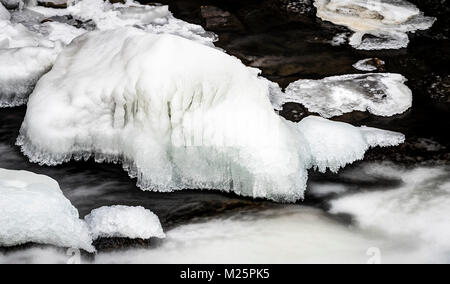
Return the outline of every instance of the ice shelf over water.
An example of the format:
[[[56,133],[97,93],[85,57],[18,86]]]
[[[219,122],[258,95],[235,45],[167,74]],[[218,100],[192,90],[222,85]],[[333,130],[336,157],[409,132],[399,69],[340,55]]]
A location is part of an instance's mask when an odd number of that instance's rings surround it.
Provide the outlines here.
[[[33,6],[33,1],[29,1],[28,6],[19,1],[21,9],[9,11],[0,3],[0,107],[11,107],[24,104],[33,90],[37,80],[51,68],[61,49],[75,38],[93,29],[105,30],[114,29],[126,26],[133,26],[150,33],[168,33],[175,34],[212,46],[216,38],[215,34],[206,32],[201,26],[191,24],[180,20],[173,17],[167,6],[155,6],[143,5],[130,1],[125,4],[111,4],[107,1],[99,0],[72,1],[66,9],[56,9],[39,6]]]
[[[73,207],[69,200],[64,197],[56,181],[48,177],[24,171],[15,171],[0,169],[0,246],[6,247],[19,245],[27,243],[49,244],[61,247],[83,249],[89,252],[95,251],[92,245],[92,241],[88,227],[84,221],[79,218],[77,209]]]
[[[334,171],[347,164],[363,158],[364,153],[369,147],[395,145],[404,141],[402,134],[368,128],[357,128],[347,124],[329,121],[319,117],[309,117],[297,124],[287,121],[275,113],[269,99],[269,94],[275,90],[281,91],[275,84],[259,76],[259,70],[246,67],[241,61],[219,50],[178,36],[151,34],[135,28],[124,28],[115,30],[90,32],[78,38],[60,54],[52,70],[40,79],[30,99],[18,144],[33,163],[56,165],[74,159],[86,159],[94,155],[97,161],[120,161],[132,177],[137,177],[139,186],[145,190],[170,191],[188,188],[232,191],[241,195],[266,198],[286,202],[301,199],[306,186],[307,169],[316,167],[323,172],[328,168]]]
[[[84,218],[89,226],[93,239],[95,240],[99,238],[115,238],[113,237],[136,239],[165,238],[165,236],[158,217],[149,210],[142,207],[114,206],[109,207],[102,207],[94,210]]]
[[[287,88],[284,96],[277,96],[277,99],[272,99],[275,108],[280,109],[285,102],[293,102],[302,104],[311,112],[317,113],[324,117],[328,118],[350,112],[355,111],[367,111],[375,115],[384,116],[390,116],[403,113],[412,106],[412,91],[405,85],[406,79],[402,75],[386,73],[370,73],[366,74],[360,74],[329,77],[321,80],[299,80],[289,85]]]
[[[366,50],[387,49],[397,49],[407,47],[409,42],[408,32],[414,32],[418,30],[425,30],[431,27],[436,19],[431,17],[426,17],[415,5],[403,0],[315,0],[314,4],[317,9],[317,16],[323,20],[347,27],[355,32],[349,41],[352,46],[358,49]]]

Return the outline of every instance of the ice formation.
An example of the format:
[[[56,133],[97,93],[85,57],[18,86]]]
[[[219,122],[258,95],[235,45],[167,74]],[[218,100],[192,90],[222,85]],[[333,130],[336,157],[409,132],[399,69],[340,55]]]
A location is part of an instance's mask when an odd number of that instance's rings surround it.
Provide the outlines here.
[[[338,25],[343,25],[355,32],[349,41],[352,46],[358,49],[366,50],[383,49],[397,49],[407,47],[409,40],[407,32],[414,32],[418,30],[425,30],[431,27],[436,19],[431,17],[425,17],[421,11],[414,5],[404,0],[315,0],[314,4],[317,9],[317,16],[323,20],[331,22]]]
[[[83,249],[89,252],[93,252],[94,250],[88,227],[84,221],[79,219],[78,211],[72,205],[64,196],[61,191],[57,182],[48,177],[34,174],[29,172],[21,171],[15,171],[0,169],[0,246],[13,246],[28,243],[50,244],[61,247],[76,248]]]
[[[75,38],[87,32],[91,29],[108,30],[128,26],[136,27],[150,33],[167,33],[176,34],[212,47],[216,37],[213,33],[208,33],[200,26],[187,23],[172,16],[167,6],[155,6],[143,5],[130,1],[125,4],[118,3],[114,4],[101,0],[72,1],[66,9],[56,9],[30,5],[22,10],[10,12],[0,5],[0,64],[0,107],[8,107],[20,105],[26,103],[28,96],[33,90],[37,80],[51,68],[62,47],[69,44]]]
[[[364,59],[357,62],[353,65],[352,66],[356,69],[360,71],[372,72],[378,70],[377,66],[370,64],[370,63],[375,60],[372,58],[366,58],[368,59]],[[380,65],[384,65],[385,63],[384,61],[380,60],[379,61]]]
[[[328,118],[341,115],[353,111],[368,111],[374,115],[385,116],[390,116],[402,113],[409,109],[412,105],[412,91],[404,84],[406,80],[402,75],[386,73],[370,73],[366,74],[359,74],[329,77],[321,80],[299,80],[289,85],[286,90],[285,96],[278,96],[278,100],[272,99],[275,108],[280,109],[285,102],[294,102],[303,104],[309,111],[317,113],[324,117]]]
[[[139,239],[164,238],[165,236],[158,217],[149,210],[142,207],[114,206],[109,207],[103,207],[93,210],[85,219],[90,229],[92,237],[95,240],[99,238],[110,238],[117,237],[122,238]]]
[[[365,150],[375,145],[395,145],[402,142],[404,135],[367,128],[358,128],[312,116],[297,124],[287,121],[275,113],[269,99],[269,93],[276,89],[273,83],[259,76],[259,70],[247,67],[237,59],[221,51],[177,36],[150,34],[136,28],[124,28],[118,30],[90,32],[78,38],[60,54],[52,70],[41,78],[31,96],[18,143],[32,162],[54,165],[74,159],[86,159],[93,155],[97,161],[120,161],[132,177],[137,177],[139,186],[145,190],[171,191],[188,188],[230,191],[246,196],[261,197],[281,201],[294,201],[303,197],[308,169],[312,167],[335,170],[346,164],[362,158]]]

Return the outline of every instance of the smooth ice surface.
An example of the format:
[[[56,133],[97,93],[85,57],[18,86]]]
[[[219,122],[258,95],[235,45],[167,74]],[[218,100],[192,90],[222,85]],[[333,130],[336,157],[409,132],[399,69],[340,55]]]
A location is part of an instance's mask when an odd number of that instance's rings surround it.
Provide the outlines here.
[[[149,239],[154,237],[159,238],[164,238],[165,236],[158,217],[149,210],[142,207],[114,206],[102,207],[94,210],[84,218],[90,229],[93,239],[95,240],[99,238],[111,238],[115,237],[135,239]]]
[[[125,28],[117,30],[89,33],[78,38],[60,54],[52,70],[41,78],[30,99],[18,143],[32,162],[54,165],[74,159],[86,159],[93,155],[97,161],[120,161],[132,177],[137,177],[139,186],[145,190],[170,191],[188,188],[232,191],[241,195],[266,198],[281,201],[294,201],[303,197],[307,176],[307,168],[316,167],[323,171],[329,168],[334,171],[347,164],[363,158],[364,152],[370,147],[380,145],[395,145],[403,141],[403,135],[369,128],[360,128],[311,116],[298,124],[287,121],[275,113],[269,99],[269,93],[278,88],[271,82],[258,76],[259,70],[248,68],[237,59],[221,51],[178,36],[150,34],[135,28]]]
[[[317,113],[324,117],[328,118],[341,115],[353,111],[367,111],[375,115],[384,116],[390,116],[402,113],[409,109],[412,105],[412,91],[404,84],[406,80],[402,75],[386,73],[365,74],[347,75],[330,77],[320,80],[299,80],[289,85],[286,90],[285,96],[278,100],[274,106],[278,110],[285,102],[294,102],[302,104],[311,112]]]
[[[418,30],[425,30],[431,27],[436,19],[431,17],[425,17],[421,11],[414,5],[404,0],[315,0],[314,4],[317,9],[317,16],[323,20],[331,22],[337,25],[342,25],[347,27],[356,33],[350,38],[350,44],[357,49],[369,50],[380,49],[397,49],[407,47],[409,40],[407,32],[414,32]]]
[[[61,247],[78,248],[91,252],[95,250],[91,244],[92,242],[88,228],[85,222],[79,219],[78,211],[72,205],[63,195],[56,181],[48,177],[24,171],[15,171],[0,169],[0,246],[13,246],[28,243],[50,244]]]
[[[364,71],[369,72],[377,71],[378,68],[375,66],[371,64],[369,64],[369,62],[375,60],[372,58],[366,58],[368,59],[364,59],[357,62],[353,65],[354,68],[360,71]],[[379,63],[383,64],[386,62],[382,61]]]
[[[29,95],[33,90],[38,79],[50,69],[61,49],[75,38],[93,29],[106,30],[116,29],[127,26],[133,26],[150,33],[163,33],[176,34],[212,47],[217,35],[205,31],[201,26],[191,24],[175,18],[170,12],[167,6],[155,5],[157,6],[143,5],[130,1],[125,4],[111,4],[107,1],[99,0],[72,1],[66,9],[56,9],[30,5],[22,9],[9,12],[2,6],[0,6],[0,59],[2,63],[0,67],[0,107],[11,107],[26,103]]]
[[[353,215],[358,226],[366,230],[370,230],[387,235],[391,238],[425,245],[436,253],[436,255],[446,254],[450,257],[450,245],[448,241],[450,237],[450,172],[448,167],[442,167],[432,168],[422,167],[411,170],[404,170],[391,165],[387,166],[372,165],[364,169],[369,173],[383,177],[400,178],[403,183],[401,187],[389,190],[356,193],[341,197],[331,202],[331,213],[344,213]],[[436,257],[434,261],[438,262],[443,261]]]

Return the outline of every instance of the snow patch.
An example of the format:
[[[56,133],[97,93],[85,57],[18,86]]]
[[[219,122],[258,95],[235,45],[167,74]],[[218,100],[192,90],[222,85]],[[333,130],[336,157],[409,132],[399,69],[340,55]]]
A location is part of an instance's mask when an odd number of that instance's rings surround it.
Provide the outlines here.
[[[92,237],[95,240],[99,238],[115,238],[113,237],[136,239],[165,238],[165,236],[158,217],[149,210],[142,207],[114,206],[109,207],[103,207],[93,210],[85,219],[90,229]]]
[[[361,159],[368,148],[377,145],[394,145],[403,141],[403,135],[369,128],[358,128],[312,116],[297,124],[287,121],[275,113],[269,99],[269,94],[282,92],[273,83],[259,76],[259,70],[247,67],[234,57],[216,49],[177,36],[150,34],[135,28],[88,33],[78,38],[60,54],[52,70],[41,78],[30,98],[26,116],[17,142],[32,162],[54,166],[73,159],[87,159],[93,155],[98,162],[121,162],[130,175],[138,179],[138,186],[145,190],[168,191],[190,188],[232,191],[241,195],[289,202],[301,199],[306,186],[307,168],[316,167],[323,171],[329,168],[334,171],[348,163]]]
[[[360,74],[329,77],[321,80],[299,80],[289,85],[286,90],[285,95],[282,99],[278,99],[274,105],[275,109],[280,109],[284,103],[291,102],[299,103],[303,105],[311,112],[317,113],[324,117],[328,118],[341,115],[353,111],[367,111],[375,115],[384,116],[390,116],[403,113],[412,106],[412,91],[405,85],[406,79],[402,75],[386,73],[372,73],[367,74]]]
[[[414,5],[406,1],[400,0],[315,0],[314,4],[317,9],[317,16],[323,20],[331,22],[337,25],[345,26],[355,32],[349,41],[352,46],[358,49],[366,50],[387,49],[397,49],[407,47],[409,40],[407,33],[416,31],[429,29],[437,19],[430,17],[425,17],[421,11]]]
[[[49,244],[61,247],[84,249],[89,252],[94,252],[95,250],[91,244],[92,242],[87,225],[79,217],[78,212],[64,196],[61,191],[57,182],[48,177],[23,171],[13,171],[0,169],[0,246],[14,246],[29,243]]]

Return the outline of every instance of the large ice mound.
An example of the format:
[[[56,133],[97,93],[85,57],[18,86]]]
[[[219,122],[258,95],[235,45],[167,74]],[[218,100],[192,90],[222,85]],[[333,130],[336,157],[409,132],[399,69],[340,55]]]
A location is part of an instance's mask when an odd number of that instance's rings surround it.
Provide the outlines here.
[[[243,65],[241,61],[221,51],[177,36],[150,34],[135,28],[124,28],[116,30],[88,33],[78,38],[60,54],[52,70],[41,78],[30,98],[18,143],[33,163],[56,165],[74,159],[87,159],[93,155],[97,161],[121,162],[130,175],[138,179],[138,186],[145,190],[170,191],[188,188],[199,189],[216,189],[253,197],[261,197],[281,201],[294,201],[303,197],[307,178],[307,169],[314,167],[335,169],[362,158],[365,150],[375,145],[395,145],[403,141],[403,135],[369,128],[358,128],[312,116],[297,124],[287,121],[275,113],[269,99],[269,93],[280,89],[275,84],[259,76],[260,71]]]
[[[329,77],[321,80],[299,80],[289,85],[286,90],[285,95],[272,100],[276,109],[281,109],[282,105],[287,102],[293,102],[302,104],[311,112],[317,113],[324,117],[328,118],[341,115],[353,111],[367,111],[375,115],[384,116],[390,116],[403,113],[411,107],[413,98],[411,90],[405,85],[406,78],[399,74],[381,73],[374,73],[372,74],[360,74]]]
[[[78,211],[72,205],[63,195],[56,181],[48,177],[23,171],[15,171],[0,169],[0,246],[12,246],[29,243],[49,244],[62,247],[83,249],[91,253],[95,250],[91,244],[92,241],[88,227],[84,221],[79,219]]]
[[[124,4],[120,3],[112,4],[107,1],[99,0],[83,0],[81,1],[69,1],[67,9],[55,9],[32,5],[32,0],[26,8],[10,12],[0,5],[0,107],[11,107],[25,104],[36,83],[41,76],[50,70],[61,49],[75,38],[93,29],[106,30],[115,29],[126,26],[133,26],[150,33],[169,33],[179,35],[212,47],[217,35],[207,32],[200,26],[188,23],[176,18],[170,13],[168,6],[154,5],[143,5],[130,1]],[[23,2],[19,6],[24,7]]]
[[[350,44],[355,48],[364,50],[385,49],[397,49],[407,47],[409,40],[407,32],[414,32],[418,30],[425,30],[431,27],[436,19],[431,17],[425,17],[421,11],[414,5],[404,0],[315,0],[314,4],[317,9],[317,16],[323,20],[331,22],[335,24],[345,26],[355,32],[350,39]]]
[[[85,219],[90,229],[92,237],[95,240],[99,238],[115,238],[113,237],[136,239],[165,238],[165,235],[158,217],[152,212],[142,207],[114,206],[103,207],[93,210]]]

